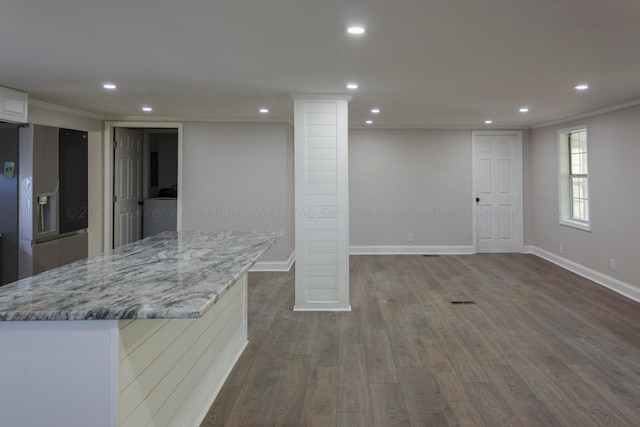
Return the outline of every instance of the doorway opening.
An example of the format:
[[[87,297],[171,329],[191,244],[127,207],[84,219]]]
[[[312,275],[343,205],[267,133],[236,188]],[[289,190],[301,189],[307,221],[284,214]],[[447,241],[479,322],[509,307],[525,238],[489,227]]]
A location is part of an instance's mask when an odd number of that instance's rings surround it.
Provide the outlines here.
[[[105,251],[166,231],[176,231],[181,229],[180,215],[181,207],[181,183],[182,123],[107,122],[105,132],[105,176]]]

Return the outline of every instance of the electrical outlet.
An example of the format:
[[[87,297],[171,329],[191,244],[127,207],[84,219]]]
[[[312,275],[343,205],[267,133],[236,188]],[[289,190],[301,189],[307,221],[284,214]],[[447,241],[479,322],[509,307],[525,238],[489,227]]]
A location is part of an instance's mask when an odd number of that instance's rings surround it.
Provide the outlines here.
[[[610,267],[611,271],[615,271],[616,270],[616,266],[615,259],[611,258],[613,259],[610,259]]]
[[[559,247],[559,253],[562,254],[563,254],[564,250],[563,244],[560,244]]]
[[[414,240],[414,238],[413,233],[409,233],[408,236],[408,242],[413,242]]]

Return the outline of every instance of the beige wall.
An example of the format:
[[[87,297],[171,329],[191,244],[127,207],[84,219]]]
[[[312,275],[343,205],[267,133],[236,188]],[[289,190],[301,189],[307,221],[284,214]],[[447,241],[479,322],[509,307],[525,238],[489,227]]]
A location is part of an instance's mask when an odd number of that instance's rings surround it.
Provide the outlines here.
[[[350,246],[398,246],[409,245],[432,246],[469,246],[473,244],[471,211],[472,205],[472,144],[471,131],[445,130],[350,130],[349,138],[350,224]],[[414,234],[414,242],[407,242],[409,232]]]
[[[294,250],[293,147],[293,127],[283,124],[227,124],[188,122],[183,127],[184,158],[183,187],[183,230],[226,230],[230,229],[247,230],[282,230],[286,233],[260,261],[286,261]],[[48,108],[39,105],[29,105],[29,121],[33,123],[89,131],[89,256],[103,252],[104,226],[104,154],[103,143],[104,121],[54,107]]]
[[[103,249],[104,212],[103,208],[104,196],[104,166],[103,140],[104,122],[99,119],[92,118],[69,112],[29,104],[29,123],[80,130],[88,132],[88,159],[89,163],[88,172],[88,201],[89,205],[88,252],[89,256],[102,253]]]
[[[637,141],[640,130],[640,106],[585,119],[523,132],[525,235],[525,245],[534,246],[640,288],[640,264],[636,260],[640,249],[640,200],[636,197],[640,174],[640,146]],[[468,246],[472,245],[471,190],[471,132],[454,130],[351,130],[349,134],[350,167],[350,244],[354,246]],[[260,229],[282,229],[287,233],[262,260],[284,262],[294,249],[293,186],[293,128],[285,124],[246,124],[188,122],[184,124],[183,230]],[[562,226],[557,220],[558,199],[557,130],[576,124],[587,124],[589,128],[589,162],[591,178],[591,233]],[[89,131],[89,202],[90,206],[89,251],[92,255],[103,251],[103,120],[31,104],[29,122]],[[609,269],[610,258],[616,259],[616,272]],[[407,233],[414,233],[414,243],[407,242]],[[565,253],[559,254],[560,243]]]
[[[523,209],[524,213],[523,228],[523,245],[530,245],[533,238],[532,223],[526,220],[527,213],[532,210],[532,199],[530,196],[533,191],[533,172],[531,162],[528,161],[531,155],[531,130],[522,130],[523,140]]]
[[[286,180],[287,184],[286,189],[286,211],[292,213],[295,211],[295,193],[294,142],[294,130],[293,126],[286,126],[286,154],[287,176]],[[295,217],[294,217],[287,221],[286,222],[286,233],[280,240],[286,239],[285,247],[295,251]],[[286,248],[283,253],[286,254]]]
[[[101,119],[93,118],[79,114],[74,114],[70,109],[67,113],[66,109],[59,109],[55,106],[50,106],[53,108],[48,108],[38,105],[29,104],[28,118],[30,123],[66,128],[87,131],[100,132],[104,132],[104,123]]]
[[[260,261],[273,262],[285,262],[294,250],[293,237],[293,139],[291,126],[283,124],[251,124],[186,122],[183,129],[182,223],[182,230],[264,230],[285,231],[285,235],[262,257]]]
[[[627,283],[640,289],[640,264],[637,259],[640,252],[640,202],[638,188],[640,181],[640,144],[637,139],[640,134],[640,107],[634,107],[585,119],[532,130],[530,155],[525,157],[526,165],[531,171],[529,191],[525,191],[528,206],[527,229],[531,230],[527,243],[609,276]],[[591,232],[584,231],[560,225],[558,218],[558,163],[557,130],[571,126],[588,124],[588,159],[590,176]],[[611,257],[616,260],[616,271],[611,271],[609,267]],[[559,255],[560,244],[564,246],[564,253]]]

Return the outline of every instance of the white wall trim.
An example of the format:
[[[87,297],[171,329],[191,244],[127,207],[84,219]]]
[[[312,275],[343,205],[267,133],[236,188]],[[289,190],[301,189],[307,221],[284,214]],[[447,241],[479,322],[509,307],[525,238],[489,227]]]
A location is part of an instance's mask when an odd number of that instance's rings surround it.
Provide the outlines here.
[[[184,122],[224,123],[257,124],[287,124],[293,127],[293,123],[292,119],[281,117],[277,117],[271,118],[266,116],[262,119],[258,121],[254,119],[250,119],[245,117],[225,117],[219,118],[207,116],[155,116],[127,115],[123,116],[114,115],[110,116],[106,116],[103,120],[110,121],[127,121],[164,122]]]
[[[294,307],[293,311],[300,312],[326,311],[339,312],[347,312],[351,311],[351,305],[348,305],[348,307],[333,308],[333,306],[325,307],[321,305],[323,303],[318,303],[318,306],[306,307],[300,308]],[[330,301],[328,304],[332,304]]]
[[[535,246],[525,246],[524,253],[532,254],[537,256],[596,283],[635,301],[640,303],[640,289],[630,284],[611,277],[572,261]]]
[[[417,124],[395,125],[376,124],[375,130],[409,130],[414,131],[437,130],[473,131],[478,129],[478,125],[472,125],[460,124],[459,126],[451,125],[430,125],[426,124],[421,126]],[[495,129],[497,131],[518,131],[527,130],[531,128],[529,125],[510,126],[506,125]],[[370,125],[363,125],[356,123],[348,125],[350,130],[370,130],[372,129]]]
[[[386,245],[382,246],[350,246],[350,255],[463,255],[474,254],[474,248],[470,245],[466,246],[462,245],[458,246],[434,246],[404,245]]]
[[[465,255],[474,254],[472,246],[419,246],[415,245],[397,246],[386,245],[384,246],[350,246],[349,251],[349,255]],[[258,262],[248,271],[253,272],[283,272],[290,271],[295,262],[295,249],[286,261],[270,261]]]
[[[534,129],[559,125],[571,122],[605,114],[633,107],[640,106],[640,99],[636,99],[630,101],[595,110],[563,119],[547,122],[531,126],[531,129]]]
[[[286,261],[264,261],[258,262],[248,271],[253,272],[288,272],[292,267],[295,261],[295,249],[290,255]]]
[[[318,101],[331,101],[340,100],[348,102],[353,98],[353,95],[342,94],[338,93],[333,94],[329,93],[320,94],[316,93],[289,93],[290,97],[295,100]]]
[[[105,116],[99,114],[67,107],[38,100],[34,99],[29,99],[28,104],[32,106],[44,108],[50,110],[69,114],[98,120],[105,120]]]

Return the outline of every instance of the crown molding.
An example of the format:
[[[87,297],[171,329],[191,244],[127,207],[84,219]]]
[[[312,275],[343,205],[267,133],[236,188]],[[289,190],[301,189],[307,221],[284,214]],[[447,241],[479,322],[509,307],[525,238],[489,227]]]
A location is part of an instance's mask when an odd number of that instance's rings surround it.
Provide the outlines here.
[[[542,124],[531,126],[531,129],[535,129],[552,126],[561,125],[570,122],[584,119],[617,111],[638,106],[640,106],[640,98],[635,100],[629,101],[622,103],[617,104],[607,107],[595,110],[585,113],[562,119],[544,123]]]
[[[354,96],[350,94],[338,94],[316,93],[289,93],[290,97],[294,100],[301,100],[316,101],[320,100],[327,101],[345,101],[350,102]]]
[[[200,117],[160,116],[138,115],[134,116],[118,115],[105,115],[72,108],[30,98],[27,105],[102,121],[134,121],[157,122],[200,122],[223,123],[250,123],[283,124],[294,126],[293,120],[286,118],[255,120],[247,120],[246,118],[234,117],[220,118]],[[640,106],[640,98],[585,113],[535,125],[527,125],[516,127],[505,126],[498,129],[485,129],[488,130],[520,130],[535,129],[559,125],[625,109]],[[349,126],[350,130],[464,130],[474,131],[478,130],[478,126],[416,126],[412,125],[404,126],[382,126],[353,124]],[[289,94],[294,99],[350,99],[351,95],[335,94]]]
[[[522,131],[530,129],[529,125],[509,127],[511,126],[502,126],[494,128],[483,129],[479,129],[477,125],[471,126],[422,126],[422,127],[414,125],[403,126],[367,125],[355,124],[353,125],[349,125],[349,130],[412,130],[416,131],[429,130],[446,130],[469,131],[487,131],[491,132],[502,131]]]
[[[28,102],[29,106],[44,108],[50,110],[74,115],[93,119],[100,120],[105,120],[105,116],[100,114],[85,111],[67,107],[38,100],[30,98]]]
[[[125,121],[148,122],[199,122],[222,123],[241,123],[264,124],[285,124],[293,126],[293,121],[286,119],[277,119],[249,120],[245,118],[241,118],[237,117],[233,118],[219,118],[219,119],[208,117],[196,117],[174,116],[151,116],[147,115],[125,116],[120,116],[112,115],[110,116],[105,116],[102,120],[109,121]]]

